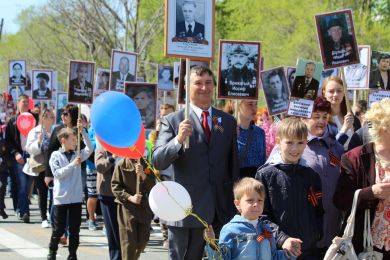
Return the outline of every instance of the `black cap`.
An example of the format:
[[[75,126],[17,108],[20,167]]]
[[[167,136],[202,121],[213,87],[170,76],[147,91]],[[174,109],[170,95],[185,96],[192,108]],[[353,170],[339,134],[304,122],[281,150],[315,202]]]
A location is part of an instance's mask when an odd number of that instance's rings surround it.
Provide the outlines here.
[[[45,73],[38,73],[39,74],[35,77],[37,78],[42,78],[46,80],[48,83],[49,81],[49,76]]]
[[[333,18],[335,19],[330,20],[328,24],[328,29],[332,28],[330,27],[338,26],[343,27],[343,25],[342,21],[338,18]]]
[[[245,45],[241,44],[235,44],[237,45],[233,45],[230,51],[230,54],[239,53],[246,54],[244,55],[249,55],[249,51],[247,47]]]

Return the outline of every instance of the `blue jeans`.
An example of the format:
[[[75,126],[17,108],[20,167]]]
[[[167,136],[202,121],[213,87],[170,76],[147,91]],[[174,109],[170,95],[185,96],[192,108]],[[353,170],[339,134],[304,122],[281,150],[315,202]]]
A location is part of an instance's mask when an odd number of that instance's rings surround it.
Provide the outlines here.
[[[18,204],[20,217],[27,213],[28,215],[29,213],[29,198],[28,200],[29,191],[32,181],[32,176],[30,176],[26,174],[22,171],[23,167],[24,166],[20,164],[15,161],[13,162],[14,172],[16,178],[18,193]]]

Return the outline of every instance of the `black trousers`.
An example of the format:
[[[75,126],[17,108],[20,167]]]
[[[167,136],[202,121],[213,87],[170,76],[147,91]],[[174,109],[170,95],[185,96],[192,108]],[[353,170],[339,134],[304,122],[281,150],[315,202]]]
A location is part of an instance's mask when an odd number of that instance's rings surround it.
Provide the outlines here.
[[[49,247],[51,251],[57,252],[59,242],[61,237],[65,231],[66,224],[68,224],[69,230],[69,249],[69,256],[76,257],[76,252],[79,245],[79,236],[81,221],[81,217],[82,203],[74,203],[76,204],[54,205],[53,208],[53,227]]]
[[[39,199],[39,207],[42,221],[47,220],[47,214],[46,216],[47,210],[47,204],[48,192],[48,188],[45,183],[44,180],[45,176],[45,172],[41,172],[38,176],[34,177],[36,187],[38,191]]]

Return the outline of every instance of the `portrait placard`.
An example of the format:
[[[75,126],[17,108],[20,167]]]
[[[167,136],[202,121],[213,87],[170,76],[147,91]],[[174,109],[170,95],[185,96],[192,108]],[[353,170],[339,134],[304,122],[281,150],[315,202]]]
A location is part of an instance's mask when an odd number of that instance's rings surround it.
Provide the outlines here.
[[[307,118],[311,118],[312,113],[314,105],[314,101],[312,100],[303,99],[295,98],[291,98],[289,104],[289,106],[287,114],[291,116],[302,117]]]
[[[217,86],[218,92],[218,98],[227,99],[246,99],[257,100],[258,98],[259,75],[260,61],[259,57],[260,55],[260,42],[230,41],[220,40],[219,57],[218,80]]]
[[[20,85],[25,86],[27,82],[26,79],[26,61],[24,60],[10,60],[9,63],[9,85],[13,86]]]
[[[376,51],[372,51],[371,59],[371,63],[369,84],[369,88],[371,89],[390,90],[390,52]],[[387,80],[386,77],[381,75],[387,75]]]
[[[153,83],[131,82],[125,82],[125,88],[124,93],[128,96],[134,101],[138,108],[140,112],[141,116],[145,129],[155,129],[156,123],[156,113],[157,91],[157,85]]]
[[[296,68],[294,67],[286,67],[286,72],[287,82],[289,89],[290,93],[292,91],[293,83],[295,79]]]
[[[370,106],[375,102],[381,101],[382,99],[386,98],[390,98],[390,91],[380,90],[370,90],[370,92],[368,100],[368,107],[372,107]]]
[[[319,83],[323,69],[322,63],[310,61],[305,59],[299,58],[297,61],[295,77],[291,93],[291,97],[302,98],[304,99],[315,100],[319,93]]]
[[[174,67],[173,65],[174,70],[174,74],[173,72],[174,78],[174,88],[177,89],[179,84],[180,68],[180,61],[178,62],[174,62]]]
[[[124,92],[124,83],[129,82],[135,82],[137,78],[137,60],[138,54],[134,53],[117,50],[112,50],[111,62],[110,85],[110,90],[113,91]]]
[[[344,71],[347,89],[369,89],[369,77],[371,58],[371,47],[367,45],[359,45],[358,47],[360,63],[355,64],[343,67]]]
[[[289,92],[286,78],[283,67],[279,67],[268,70],[260,71],[261,80],[264,92],[265,99],[269,113],[269,115],[274,115],[282,113],[287,111],[288,107],[289,99]]]
[[[53,96],[53,71],[51,70],[32,70],[32,97],[34,101],[37,100],[51,100]]]
[[[159,90],[169,91],[173,90],[174,85],[173,80],[173,66],[159,65],[158,66],[158,82],[157,86]]]
[[[7,87],[7,91],[10,96],[12,99],[13,104],[16,106],[18,97],[22,94],[27,94],[24,86],[20,86],[16,85],[17,86],[9,86]],[[30,94],[29,96],[31,96]]]
[[[346,65],[357,64],[359,63],[359,58],[352,16],[352,10],[350,9],[334,12],[319,14],[315,15],[315,19],[317,31],[318,40],[321,51],[321,55],[324,66],[326,69],[330,68],[341,67]]]
[[[214,35],[215,21],[215,1],[203,0],[165,0],[166,11],[165,14],[165,55],[170,57],[187,58],[199,60],[209,60],[213,58]]]
[[[69,64],[69,68],[68,101],[69,103],[73,103],[92,104],[93,100],[93,87],[95,66],[94,62],[83,61],[79,61],[71,60]]]
[[[110,70],[108,69],[101,68],[97,68],[95,76],[94,93],[94,98],[95,98],[101,94],[109,90],[110,74]]]
[[[186,61],[185,59],[181,59],[180,64],[180,68],[179,83],[177,95],[178,100],[178,104],[185,104],[186,93],[185,86],[186,63]],[[210,68],[210,63],[207,61],[197,61],[191,60],[190,67],[190,69],[195,66],[201,66]]]
[[[62,122],[61,116],[64,110],[64,107],[67,105],[68,101],[68,93],[64,92],[59,92],[57,93],[56,108],[56,123],[59,124]]]
[[[169,91],[162,91],[158,89],[158,93],[156,109],[156,118],[160,118],[160,105],[163,104],[169,104],[173,106],[174,107],[176,107],[176,100],[177,102],[176,92],[175,90]]]

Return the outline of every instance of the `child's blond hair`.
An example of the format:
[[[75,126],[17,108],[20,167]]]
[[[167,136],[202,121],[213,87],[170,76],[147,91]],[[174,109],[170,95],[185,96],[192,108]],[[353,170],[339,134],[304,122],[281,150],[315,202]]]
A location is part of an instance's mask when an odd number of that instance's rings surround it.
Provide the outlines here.
[[[236,200],[240,200],[244,195],[254,191],[264,198],[265,196],[265,189],[263,184],[259,181],[253,178],[248,177],[244,177],[246,178],[243,178],[237,182],[235,184],[233,188],[234,198]]]
[[[277,131],[276,136],[281,140],[285,138],[302,140],[306,140],[308,135],[308,131],[307,127],[300,119],[292,117],[283,119],[280,123],[279,123]]]
[[[73,131],[71,128],[65,127],[66,128],[62,128],[57,135],[57,137],[60,143],[62,143],[61,140],[63,138],[68,139],[70,135],[75,135],[74,129]]]

